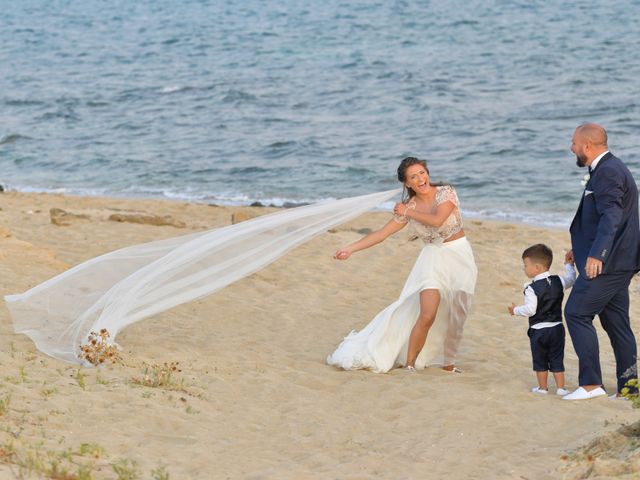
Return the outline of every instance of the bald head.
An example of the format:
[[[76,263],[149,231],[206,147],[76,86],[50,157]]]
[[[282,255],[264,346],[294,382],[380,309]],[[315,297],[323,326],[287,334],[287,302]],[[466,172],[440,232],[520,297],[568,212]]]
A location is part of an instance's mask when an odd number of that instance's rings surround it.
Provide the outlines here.
[[[607,141],[608,141],[605,129],[599,125],[591,123],[578,126],[575,131],[572,140],[572,151],[576,156],[576,164],[581,167],[590,166],[594,159],[608,150]]]
[[[597,124],[589,123],[578,126],[576,130],[576,134],[580,135],[584,141],[589,143],[595,146],[602,146],[607,147],[607,134],[604,128]]]

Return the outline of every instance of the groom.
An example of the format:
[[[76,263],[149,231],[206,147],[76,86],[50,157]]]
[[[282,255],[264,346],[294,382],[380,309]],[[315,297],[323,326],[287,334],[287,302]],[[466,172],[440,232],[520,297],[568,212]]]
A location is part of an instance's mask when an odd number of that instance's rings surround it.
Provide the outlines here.
[[[616,361],[617,389],[618,394],[629,380],[637,378],[636,356],[637,352],[635,336],[630,326],[629,311],[629,286],[632,276],[640,270],[640,231],[637,187],[628,168],[608,150],[606,132],[600,125],[586,124],[578,127],[573,135],[571,151],[576,155],[578,167],[588,166],[590,175],[577,211],[570,228],[572,251],[567,253],[567,260],[574,260],[580,274],[571,292],[565,308],[566,321],[579,362],[579,388],[562,399],[567,400],[588,399],[606,395],[603,387],[599,358],[598,338],[593,323],[594,316],[598,315],[601,323],[610,339]]]

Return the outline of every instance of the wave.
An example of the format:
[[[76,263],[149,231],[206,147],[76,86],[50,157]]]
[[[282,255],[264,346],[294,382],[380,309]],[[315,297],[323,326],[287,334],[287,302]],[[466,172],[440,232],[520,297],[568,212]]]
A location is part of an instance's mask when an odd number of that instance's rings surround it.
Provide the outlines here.
[[[0,145],[4,145],[11,144],[15,143],[21,140],[26,140],[30,139],[30,137],[21,135],[19,134],[10,134],[0,138]]]
[[[470,219],[487,219],[500,221],[508,223],[516,223],[562,229],[568,229],[572,219],[570,215],[554,212],[511,211],[494,209],[482,209],[476,210],[462,208],[463,217]]]
[[[188,86],[170,85],[168,85],[160,89],[160,93],[166,94],[182,92],[192,90],[192,87]]]
[[[230,103],[239,105],[241,104],[255,102],[258,98],[254,95],[244,91],[231,89],[226,92],[226,93],[222,100],[223,103]]]
[[[47,103],[41,100],[25,99],[4,99],[4,105],[8,107],[36,107],[41,106]]]

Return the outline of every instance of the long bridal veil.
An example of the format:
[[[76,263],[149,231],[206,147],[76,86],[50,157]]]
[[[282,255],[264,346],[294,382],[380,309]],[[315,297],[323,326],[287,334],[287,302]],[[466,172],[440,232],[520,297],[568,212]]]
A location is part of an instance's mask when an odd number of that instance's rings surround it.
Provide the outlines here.
[[[5,296],[5,300],[11,314],[16,332],[28,335],[43,353],[70,363],[82,363],[79,358],[80,346],[86,342],[90,333],[106,329],[113,340],[119,331],[126,326],[173,307],[208,295],[262,268],[293,248],[334,226],[346,222],[398,194],[399,189],[314,204],[277,212],[230,226],[125,248],[94,258],[72,268],[22,294]]]

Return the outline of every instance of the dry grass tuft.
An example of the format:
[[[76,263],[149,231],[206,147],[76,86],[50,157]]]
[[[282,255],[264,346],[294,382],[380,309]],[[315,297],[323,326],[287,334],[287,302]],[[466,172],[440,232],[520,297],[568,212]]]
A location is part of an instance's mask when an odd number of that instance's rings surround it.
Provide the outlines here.
[[[174,375],[181,372],[178,362],[165,363],[161,365],[143,363],[144,369],[142,377],[131,377],[131,383],[149,387],[162,388],[170,390],[184,390],[184,380],[176,381]]]
[[[0,417],[1,417],[7,414],[9,410],[9,406],[11,401],[11,396],[10,394],[6,394],[3,398],[0,398]]]

